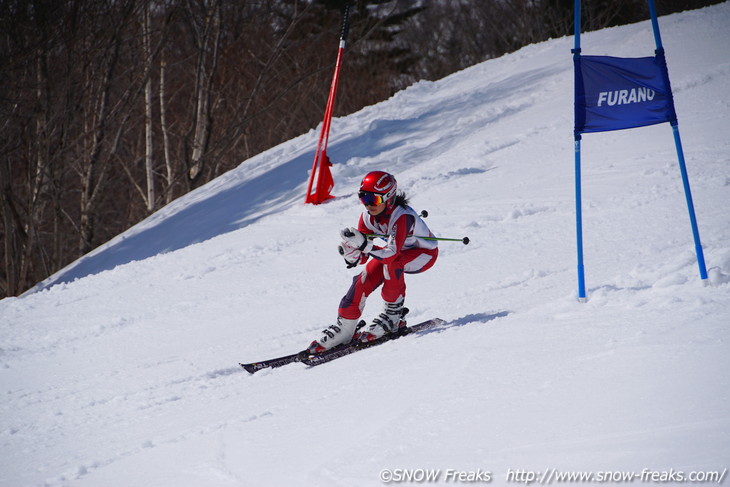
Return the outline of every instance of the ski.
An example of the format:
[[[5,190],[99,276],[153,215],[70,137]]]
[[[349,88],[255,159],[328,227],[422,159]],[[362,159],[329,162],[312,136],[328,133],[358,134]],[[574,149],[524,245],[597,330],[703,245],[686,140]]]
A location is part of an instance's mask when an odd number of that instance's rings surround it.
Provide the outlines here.
[[[268,368],[275,368],[299,361],[301,352],[300,352],[280,357],[259,362],[249,363],[240,363],[241,366],[248,372],[252,374],[260,370]]]
[[[324,352],[315,354],[301,353],[299,361],[310,366],[317,366],[348,355],[361,350],[373,347],[409,334],[431,328],[445,323],[445,321],[439,318],[434,318],[411,326],[407,325],[399,329],[397,332],[386,335],[374,341],[364,343],[358,342],[352,342],[338,346]]]
[[[239,363],[243,368],[251,374],[266,368],[275,368],[296,362],[301,362],[307,365],[312,366],[320,365],[361,350],[373,347],[415,332],[431,328],[445,323],[445,321],[439,318],[435,318],[411,326],[407,325],[403,327],[394,333],[386,335],[374,341],[365,343],[356,342],[352,342],[338,346],[324,352],[313,354],[303,351],[280,357],[252,363]]]

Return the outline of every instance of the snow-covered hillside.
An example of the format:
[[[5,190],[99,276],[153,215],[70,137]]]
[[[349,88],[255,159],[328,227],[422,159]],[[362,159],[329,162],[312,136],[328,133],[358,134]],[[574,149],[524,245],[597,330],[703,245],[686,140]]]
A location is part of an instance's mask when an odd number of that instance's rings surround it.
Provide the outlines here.
[[[721,472],[730,466],[730,46],[730,3],[659,19],[710,279],[706,286],[700,281],[671,130],[667,124],[628,131],[586,135],[583,140],[584,239],[588,303],[576,301],[572,121],[572,37],[552,40],[473,67],[436,82],[421,82],[378,105],[334,121],[329,147],[338,198],[319,207],[302,204],[318,132],[313,131],[258,156],[197,191],[182,198],[54,276],[23,297],[0,300],[0,486],[376,486],[430,469],[440,485],[481,482],[502,485],[570,472]],[[379,168],[393,172],[417,210],[429,210],[428,224],[440,237],[469,237],[472,244],[444,243],[435,268],[407,279],[411,322],[438,316],[449,322],[442,329],[392,342],[312,369],[299,364],[249,375],[236,364],[299,351],[335,318],[337,305],[356,271],[347,269],[336,251],[339,228],[355,224],[360,209],[355,190],[365,172]],[[651,26],[645,22],[583,35],[583,54],[648,57],[654,50]],[[364,311],[369,319],[381,305],[375,294]],[[459,479],[447,470],[470,473]]]

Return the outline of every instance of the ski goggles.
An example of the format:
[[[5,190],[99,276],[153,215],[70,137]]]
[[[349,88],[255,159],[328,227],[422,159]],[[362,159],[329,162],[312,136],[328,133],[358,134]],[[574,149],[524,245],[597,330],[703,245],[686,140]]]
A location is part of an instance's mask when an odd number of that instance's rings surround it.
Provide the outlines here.
[[[363,205],[370,206],[376,206],[381,204],[385,202],[384,195],[377,193],[370,192],[364,191],[359,191],[358,195]]]

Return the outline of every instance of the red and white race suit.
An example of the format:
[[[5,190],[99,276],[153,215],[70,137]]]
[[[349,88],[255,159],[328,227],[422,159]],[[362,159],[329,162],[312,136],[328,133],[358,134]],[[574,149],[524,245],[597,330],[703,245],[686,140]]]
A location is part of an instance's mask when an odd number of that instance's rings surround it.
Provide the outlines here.
[[[425,223],[410,206],[397,206],[391,210],[387,210],[376,216],[372,216],[366,211],[359,217],[358,230],[364,234],[373,234],[384,235],[387,242],[384,247],[374,247],[368,254],[364,254],[359,264],[366,264],[364,270],[355,278],[347,294],[342,298],[339,308],[339,316],[348,319],[358,319],[361,315],[367,298],[378,286],[383,285],[381,294],[384,301],[392,303],[404,298],[406,289],[404,274],[413,274],[425,271],[433,266],[438,256],[438,246],[436,240],[425,240],[420,237],[435,237]]]

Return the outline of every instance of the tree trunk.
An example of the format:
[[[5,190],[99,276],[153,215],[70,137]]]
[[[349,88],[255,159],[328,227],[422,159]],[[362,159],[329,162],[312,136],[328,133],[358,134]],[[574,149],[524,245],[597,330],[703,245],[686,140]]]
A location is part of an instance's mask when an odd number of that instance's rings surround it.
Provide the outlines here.
[[[219,61],[218,50],[220,44],[221,22],[220,2],[216,1],[206,13],[205,22],[198,39],[199,54],[197,66],[195,94],[194,130],[192,144],[192,152],[188,176],[191,181],[196,181],[202,173],[205,155],[209,141],[211,129],[211,103],[213,78]]]
[[[163,139],[163,152],[166,170],[165,177],[165,203],[168,204],[172,202],[173,198],[173,186],[175,177],[175,173],[170,156],[170,145],[166,114],[165,81],[166,62],[164,59],[164,50],[160,59],[160,79],[159,90],[160,112],[160,123]]]
[[[147,78],[145,84],[145,168],[147,188],[147,193],[146,200],[148,213],[152,213],[155,208],[155,194],[153,164],[153,145],[152,106],[152,92],[151,65],[152,61],[150,43],[150,30],[149,7],[145,5],[143,14],[143,48],[145,63],[145,73],[147,73]]]

